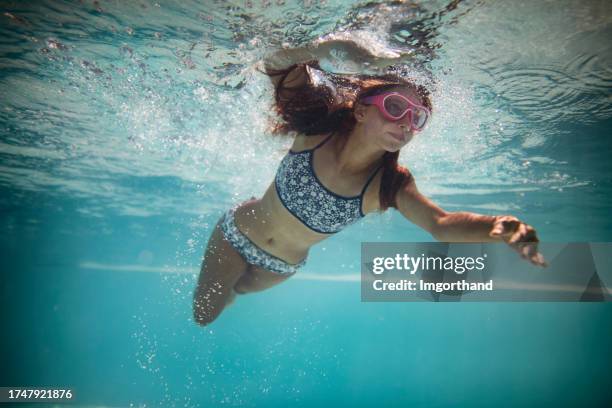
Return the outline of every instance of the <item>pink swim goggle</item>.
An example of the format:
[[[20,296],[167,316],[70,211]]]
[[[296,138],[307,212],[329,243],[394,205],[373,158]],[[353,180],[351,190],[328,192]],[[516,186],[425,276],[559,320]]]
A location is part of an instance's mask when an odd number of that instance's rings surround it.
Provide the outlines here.
[[[377,95],[369,96],[361,99],[361,103],[375,105],[386,119],[392,121],[396,121],[401,119],[407,114],[409,114],[409,120],[412,131],[421,131],[427,122],[431,114],[429,110],[425,107],[417,104],[411,101],[407,98],[399,93],[395,92],[388,92]]]

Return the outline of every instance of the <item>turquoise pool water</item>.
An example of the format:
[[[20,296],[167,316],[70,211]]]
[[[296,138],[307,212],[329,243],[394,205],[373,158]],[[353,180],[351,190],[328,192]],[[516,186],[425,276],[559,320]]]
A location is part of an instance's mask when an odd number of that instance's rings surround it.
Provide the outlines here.
[[[493,214],[510,213],[535,226],[543,242],[612,241],[611,165],[612,8],[608,1],[477,1],[369,4],[345,1],[180,1],[132,1],[82,1],[0,2],[0,216],[2,343],[0,386],[57,386],[74,388],[78,407],[370,406],[603,406],[610,403],[610,351],[612,310],[608,304],[510,303],[361,303],[359,280],[359,254],[361,241],[431,241],[431,237],[394,212],[370,217],[314,247],[305,270],[287,282],[262,293],[242,296],[211,326],[200,328],[191,321],[191,300],[202,252],[214,224],[228,206],[264,191],[291,141],[266,134],[272,86],[249,68],[269,49],[283,44],[298,45],[317,36],[341,29],[365,30],[388,46],[414,51],[404,66],[433,89],[434,121],[403,151],[400,160],[414,172],[420,190],[446,209]],[[337,55],[323,62],[329,69],[348,70],[352,65]]]

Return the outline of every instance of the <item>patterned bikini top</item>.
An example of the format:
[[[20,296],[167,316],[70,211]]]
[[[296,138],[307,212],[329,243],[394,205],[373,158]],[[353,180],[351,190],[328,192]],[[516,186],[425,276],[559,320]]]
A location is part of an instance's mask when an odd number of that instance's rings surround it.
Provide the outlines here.
[[[335,233],[365,216],[362,210],[363,195],[378,170],[382,165],[376,168],[370,176],[362,190],[360,195],[349,197],[338,195],[324,186],[318,178],[314,171],[313,164],[314,151],[327,142],[334,135],[332,134],[312,149],[296,152],[289,150],[288,154],[283,158],[276,173],[275,182],[276,191],[284,207],[309,228],[320,233]]]

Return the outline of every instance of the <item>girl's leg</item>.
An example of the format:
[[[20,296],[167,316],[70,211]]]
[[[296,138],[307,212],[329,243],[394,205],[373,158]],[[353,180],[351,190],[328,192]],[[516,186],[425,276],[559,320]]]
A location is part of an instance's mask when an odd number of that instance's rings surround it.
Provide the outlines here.
[[[232,289],[236,283],[247,270],[248,265],[242,257],[223,236],[219,221],[215,227],[208,243],[202,264],[197,286],[194,294],[193,309],[194,318],[197,323],[203,326],[213,322],[221,313],[228,302],[232,300]]]
[[[243,274],[233,287],[234,291],[239,294],[242,294],[262,291],[271,287],[279,284],[288,279],[291,276],[284,276],[274,272],[269,271],[261,267],[255,265],[249,264],[247,271]]]
[[[246,272],[245,272],[234,286],[227,301],[226,307],[234,303],[235,299],[238,294],[242,295],[243,294],[262,291],[278,284],[289,278],[290,277],[280,277],[275,273],[254,265],[249,264]]]

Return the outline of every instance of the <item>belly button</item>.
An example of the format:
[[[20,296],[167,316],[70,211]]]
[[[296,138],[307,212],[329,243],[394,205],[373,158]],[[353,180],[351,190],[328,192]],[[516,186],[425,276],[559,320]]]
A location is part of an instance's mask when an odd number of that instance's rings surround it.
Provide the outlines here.
[[[267,241],[268,244],[272,244],[274,241],[274,239],[273,238],[269,238]]]

